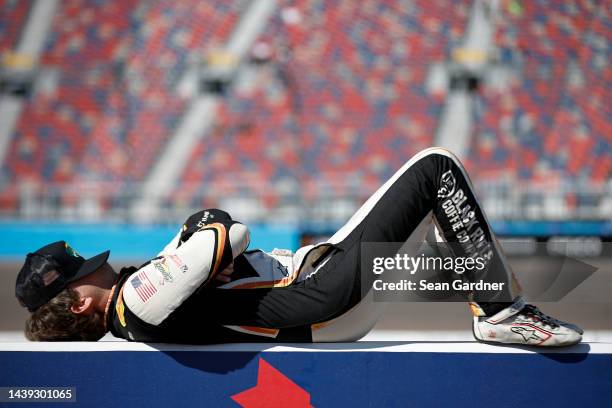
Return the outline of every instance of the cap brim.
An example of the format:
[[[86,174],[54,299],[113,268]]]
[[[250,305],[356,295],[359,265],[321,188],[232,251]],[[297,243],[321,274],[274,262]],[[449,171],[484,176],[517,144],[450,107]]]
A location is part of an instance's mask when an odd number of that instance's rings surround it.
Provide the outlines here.
[[[72,282],[76,280],[86,276],[90,274],[98,269],[106,263],[110,253],[110,251],[106,251],[86,260],[78,271],[75,276],[68,280],[68,282]]]

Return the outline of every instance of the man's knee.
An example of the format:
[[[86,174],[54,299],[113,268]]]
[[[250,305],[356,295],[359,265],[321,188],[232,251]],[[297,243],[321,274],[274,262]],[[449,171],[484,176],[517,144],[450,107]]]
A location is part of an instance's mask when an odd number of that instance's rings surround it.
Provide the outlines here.
[[[467,179],[467,174],[463,165],[457,156],[447,149],[439,147],[433,147],[424,150],[417,155],[421,156],[417,159],[418,167],[428,175],[426,179],[432,182],[431,188],[436,190],[438,198],[447,197],[454,192],[459,179]]]
[[[463,165],[458,157],[454,153],[447,149],[442,147],[431,147],[421,151],[414,156],[415,157],[419,158],[419,160],[433,161],[438,160],[447,161],[457,166],[458,167],[463,168]]]

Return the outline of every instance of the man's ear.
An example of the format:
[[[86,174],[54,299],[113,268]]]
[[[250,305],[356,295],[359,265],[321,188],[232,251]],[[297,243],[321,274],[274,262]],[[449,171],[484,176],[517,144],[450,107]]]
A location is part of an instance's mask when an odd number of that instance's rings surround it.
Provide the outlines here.
[[[76,314],[82,314],[86,315],[93,311],[93,298],[89,296],[84,296],[86,297],[79,296],[79,300],[71,306],[71,311]]]

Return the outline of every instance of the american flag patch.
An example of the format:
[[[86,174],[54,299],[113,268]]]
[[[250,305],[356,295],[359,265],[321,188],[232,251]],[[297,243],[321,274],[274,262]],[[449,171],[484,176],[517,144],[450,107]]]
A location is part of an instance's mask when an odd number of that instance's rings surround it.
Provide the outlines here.
[[[145,302],[153,296],[157,291],[155,287],[151,282],[145,272],[141,272],[134,276],[131,280],[131,284],[135,290],[142,301]]]

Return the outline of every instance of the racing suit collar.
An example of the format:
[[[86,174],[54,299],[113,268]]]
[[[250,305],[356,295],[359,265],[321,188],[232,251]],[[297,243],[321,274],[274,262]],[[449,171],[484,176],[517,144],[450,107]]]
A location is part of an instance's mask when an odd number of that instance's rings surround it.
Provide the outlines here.
[[[115,337],[122,337],[115,326],[116,317],[117,317],[116,305],[119,297],[122,293],[122,288],[128,277],[139,269],[135,267],[126,267],[121,269],[109,296],[109,300],[106,307],[104,319],[105,329],[106,331],[110,331]]]

